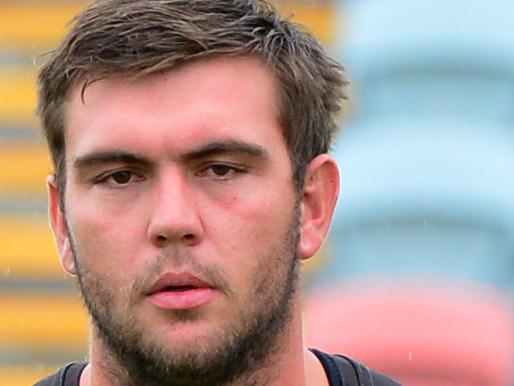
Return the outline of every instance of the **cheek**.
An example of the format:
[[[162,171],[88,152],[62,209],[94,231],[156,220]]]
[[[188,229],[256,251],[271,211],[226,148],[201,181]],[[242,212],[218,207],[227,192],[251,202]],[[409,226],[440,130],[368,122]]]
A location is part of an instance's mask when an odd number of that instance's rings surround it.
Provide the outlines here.
[[[288,249],[288,235],[294,218],[295,202],[289,194],[273,195],[269,193],[258,198],[254,197],[234,196],[227,201],[223,207],[218,207],[209,214],[210,221],[206,224],[206,236],[212,243],[221,259],[231,261],[226,266],[239,281],[250,283],[253,279],[254,273],[260,270],[263,263]]]
[[[294,209],[295,201],[295,193],[291,183],[285,176],[284,178],[263,182],[257,179],[232,191],[230,195],[219,201],[219,205],[220,209],[250,225],[254,224],[257,226],[267,222],[267,226],[272,226],[274,221],[280,221],[287,218],[290,212]]]
[[[78,211],[70,215],[70,226],[73,239],[80,263],[86,268],[93,271],[103,271],[107,273],[116,271],[120,274],[129,273],[135,269],[138,246],[141,242],[138,236],[140,232],[135,225],[123,218],[114,218],[90,211]]]
[[[223,205],[219,206],[209,214],[210,220],[207,220],[205,226],[206,230],[212,237],[230,245],[234,248],[241,247],[250,247],[260,244],[262,245],[263,241],[270,241],[279,236],[288,223],[292,210],[287,202],[276,200],[271,200],[269,196],[264,200],[255,198],[251,196],[234,196],[229,199],[224,201]]]

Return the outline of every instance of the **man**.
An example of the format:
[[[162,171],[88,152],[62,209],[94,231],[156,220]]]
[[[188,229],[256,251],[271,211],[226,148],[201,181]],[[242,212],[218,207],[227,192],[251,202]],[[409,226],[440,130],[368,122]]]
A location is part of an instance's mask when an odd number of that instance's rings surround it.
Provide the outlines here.
[[[396,384],[362,366],[356,376],[351,362],[303,347],[299,264],[316,253],[327,233],[338,194],[338,169],[327,154],[346,83],[341,67],[327,56],[312,36],[279,16],[271,6],[256,0],[106,0],[95,3],[77,17],[72,30],[41,70],[39,112],[56,171],[48,181],[51,220],[64,269],[77,278],[92,321],[90,363],[69,365],[37,385],[112,386],[181,385],[338,385],[347,385],[373,379],[375,386]]]

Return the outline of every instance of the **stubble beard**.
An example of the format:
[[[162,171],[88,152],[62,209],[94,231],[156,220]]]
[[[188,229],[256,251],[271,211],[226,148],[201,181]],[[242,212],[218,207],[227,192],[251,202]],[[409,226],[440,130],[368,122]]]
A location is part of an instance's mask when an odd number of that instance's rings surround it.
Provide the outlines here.
[[[105,365],[112,379],[125,386],[223,386],[236,384],[247,385],[266,385],[269,381],[262,370],[270,359],[279,349],[281,338],[287,332],[292,316],[299,275],[299,260],[295,254],[299,238],[299,212],[297,207],[283,244],[274,255],[261,258],[261,264],[254,274],[254,292],[245,309],[241,309],[224,329],[196,344],[196,350],[177,352],[158,341],[150,341],[132,314],[119,312],[114,290],[110,288],[109,283],[82,269],[79,254],[70,231],[70,241],[81,293],[90,314],[94,328],[106,350]],[[197,315],[194,311],[177,314],[182,321],[194,321]]]

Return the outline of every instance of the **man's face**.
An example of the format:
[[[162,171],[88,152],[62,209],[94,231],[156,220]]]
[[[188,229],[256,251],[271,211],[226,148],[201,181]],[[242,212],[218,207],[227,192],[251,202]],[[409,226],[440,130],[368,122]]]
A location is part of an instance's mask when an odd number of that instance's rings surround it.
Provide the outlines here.
[[[257,60],[247,58],[199,61],[174,71],[137,80],[117,79],[100,80],[87,88],[82,102],[79,86],[71,95],[66,114],[66,167],[67,179],[62,220],[67,226],[67,234],[61,237],[60,247],[64,266],[79,277],[83,294],[100,337],[118,361],[148,361],[137,376],[151,376],[153,366],[170,366],[169,372],[185,379],[212,362],[219,369],[223,362],[239,362],[243,353],[249,358],[246,367],[254,366],[265,357],[287,325],[295,287],[299,213],[288,151],[278,121],[278,105],[273,77]],[[260,342],[252,355],[245,353]]]

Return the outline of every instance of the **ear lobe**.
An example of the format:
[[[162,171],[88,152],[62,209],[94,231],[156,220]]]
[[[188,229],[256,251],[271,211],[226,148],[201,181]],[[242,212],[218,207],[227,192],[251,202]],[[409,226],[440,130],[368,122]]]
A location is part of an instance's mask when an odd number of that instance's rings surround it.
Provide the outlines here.
[[[71,247],[69,234],[63,211],[61,209],[59,191],[55,180],[55,176],[47,176],[47,183],[49,202],[49,210],[51,226],[53,231],[57,246],[60,256],[61,264],[65,271],[70,274],[75,275],[76,271],[73,255]]]
[[[298,256],[303,259],[311,258],[320,248],[328,232],[332,219],[339,192],[339,172],[335,161],[326,154],[321,154],[312,160],[309,164],[305,176],[303,196],[301,205],[302,211],[300,237],[300,241],[298,247]]]

